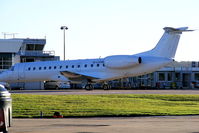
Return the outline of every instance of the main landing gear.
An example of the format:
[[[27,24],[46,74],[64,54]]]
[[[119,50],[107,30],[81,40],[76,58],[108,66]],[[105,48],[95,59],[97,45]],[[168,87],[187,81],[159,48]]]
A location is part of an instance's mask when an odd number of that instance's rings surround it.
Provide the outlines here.
[[[94,89],[94,88],[93,84],[89,83],[88,83],[84,86],[83,87],[84,89],[89,91]],[[105,90],[107,90],[111,89],[111,85],[107,83],[103,83],[105,84],[102,84],[101,88]]]
[[[93,90],[94,88],[92,84],[86,84],[84,88],[87,90]]]
[[[103,84],[102,88],[105,90],[107,90],[111,89],[111,85],[107,84]]]

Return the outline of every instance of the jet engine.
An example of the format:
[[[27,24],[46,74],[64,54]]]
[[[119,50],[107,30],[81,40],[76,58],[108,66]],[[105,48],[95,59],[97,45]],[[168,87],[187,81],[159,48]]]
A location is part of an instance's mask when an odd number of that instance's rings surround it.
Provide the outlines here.
[[[106,67],[116,69],[121,69],[133,67],[141,63],[142,63],[142,58],[140,57],[129,55],[116,55],[114,56],[109,56],[104,59],[104,63]]]

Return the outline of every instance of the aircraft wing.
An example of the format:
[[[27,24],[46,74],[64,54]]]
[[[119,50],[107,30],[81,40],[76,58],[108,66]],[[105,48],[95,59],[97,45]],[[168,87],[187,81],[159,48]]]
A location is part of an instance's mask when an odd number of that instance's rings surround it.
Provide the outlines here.
[[[78,72],[64,71],[59,72],[64,76],[70,79],[90,79],[88,80],[100,79],[98,78],[97,77],[86,74],[78,73]]]

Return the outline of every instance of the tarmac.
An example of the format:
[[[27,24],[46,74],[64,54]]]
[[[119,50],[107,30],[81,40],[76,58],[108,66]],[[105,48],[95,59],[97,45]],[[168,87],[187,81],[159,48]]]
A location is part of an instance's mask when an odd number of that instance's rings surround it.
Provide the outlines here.
[[[105,118],[99,117],[101,118],[72,118],[52,119],[13,119],[13,126],[9,128],[9,133],[199,133],[199,116],[170,116],[168,117],[121,117]]]
[[[68,89],[64,90],[14,90],[10,91],[11,93],[20,94],[24,94],[47,95],[96,95],[117,94],[199,94],[199,89],[191,90],[170,90],[172,89],[164,90],[166,89],[162,90],[97,90],[87,91],[83,89]]]

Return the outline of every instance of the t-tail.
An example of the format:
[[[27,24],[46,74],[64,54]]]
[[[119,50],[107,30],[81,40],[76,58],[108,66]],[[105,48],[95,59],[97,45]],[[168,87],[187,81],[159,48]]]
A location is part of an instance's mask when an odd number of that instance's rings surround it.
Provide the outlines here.
[[[172,59],[176,56],[175,55],[182,32],[194,31],[192,30],[188,30],[187,31],[188,27],[175,28],[170,27],[166,27],[162,29],[166,30],[165,31],[163,35],[157,44],[152,50],[144,52],[145,53],[140,53],[139,55],[153,56],[158,57],[163,57]]]

